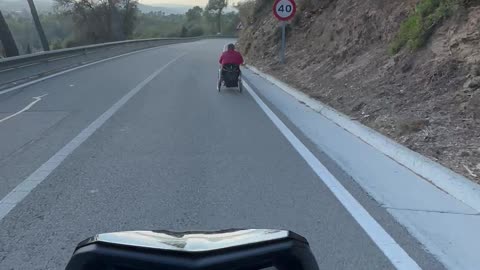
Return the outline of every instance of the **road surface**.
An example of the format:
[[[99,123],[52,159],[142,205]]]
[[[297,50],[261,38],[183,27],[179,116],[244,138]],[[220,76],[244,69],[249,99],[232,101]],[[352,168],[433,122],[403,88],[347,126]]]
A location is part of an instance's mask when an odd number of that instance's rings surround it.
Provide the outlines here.
[[[308,238],[321,269],[393,269],[394,265],[378,247],[281,133],[248,92],[239,93],[232,90],[217,92],[215,88],[218,55],[227,40],[209,40],[184,44],[164,46],[83,68],[0,96],[0,199],[7,195],[52,157],[66,152],[65,148],[94,121],[99,125],[87,130],[88,136],[53,167],[45,179],[0,220],[0,269],[63,269],[77,243],[85,238],[98,233],[111,231],[164,229],[171,230],[205,230],[229,228],[280,228],[292,230]],[[425,269],[442,269],[442,265],[357,186],[334,164],[328,166],[334,174],[419,266]],[[310,148],[309,142],[286,120],[287,125]],[[316,148],[311,150],[320,160],[332,163]],[[107,120],[98,122],[104,112],[111,113]]]

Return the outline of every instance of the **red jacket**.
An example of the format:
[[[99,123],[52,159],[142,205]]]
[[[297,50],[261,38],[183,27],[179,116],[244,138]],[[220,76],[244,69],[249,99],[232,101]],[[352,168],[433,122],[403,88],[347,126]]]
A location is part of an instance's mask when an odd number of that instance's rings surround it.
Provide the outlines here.
[[[232,50],[228,50],[224,52],[223,52],[219,60],[219,62],[221,65],[230,64],[242,65],[244,62],[242,55],[237,51]]]

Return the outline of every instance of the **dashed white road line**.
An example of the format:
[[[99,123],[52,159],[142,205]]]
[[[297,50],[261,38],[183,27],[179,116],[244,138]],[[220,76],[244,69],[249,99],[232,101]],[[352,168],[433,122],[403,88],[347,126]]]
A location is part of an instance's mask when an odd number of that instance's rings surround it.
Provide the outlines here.
[[[0,201],[0,221],[19,203],[39,184],[44,180],[77,148],[85,141],[99,128],[108,120],[135,95],[140,91],[158,75],[170,65],[186,54],[186,53],[178,56],[158,69],[132,89],[106,111],[90,124],[48,160],[17,186]]]
[[[33,101],[25,107],[19,111],[6,117],[2,119],[0,119],[0,123],[1,123],[21,114],[22,113],[28,110],[32,107],[37,103],[42,100],[42,98],[48,95],[49,94],[45,94],[40,96],[34,97],[33,96],[34,101]]]
[[[412,270],[421,269],[419,266],[387,232],[377,222],[368,212],[328,170],[315,156],[295,135],[261,99],[247,83],[243,81],[245,87],[256,102],[279,130],[322,181],[362,228],[377,246],[397,269],[406,270]]]

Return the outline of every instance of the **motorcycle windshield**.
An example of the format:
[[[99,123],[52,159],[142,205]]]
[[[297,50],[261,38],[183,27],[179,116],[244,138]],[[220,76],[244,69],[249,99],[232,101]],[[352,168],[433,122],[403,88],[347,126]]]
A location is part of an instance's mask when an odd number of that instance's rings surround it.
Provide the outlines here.
[[[135,231],[119,232],[100,234],[86,240],[79,244],[78,248],[97,242],[147,248],[159,249],[184,252],[203,252],[245,245],[282,239],[289,237],[291,232],[282,230],[260,229],[247,229],[243,230],[234,230],[210,232],[180,232],[158,231]]]

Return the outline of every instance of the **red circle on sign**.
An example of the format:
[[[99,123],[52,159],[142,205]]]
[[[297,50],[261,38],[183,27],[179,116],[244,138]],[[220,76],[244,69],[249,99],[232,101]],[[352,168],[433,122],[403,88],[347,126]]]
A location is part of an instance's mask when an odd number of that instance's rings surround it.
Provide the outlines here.
[[[294,16],[296,12],[296,4],[294,0],[276,0],[273,6],[273,13],[276,18],[281,21],[287,21],[294,17]],[[282,17],[278,14],[277,10],[277,6],[281,1],[285,1],[290,2],[292,7],[292,11],[290,15],[286,17]]]

